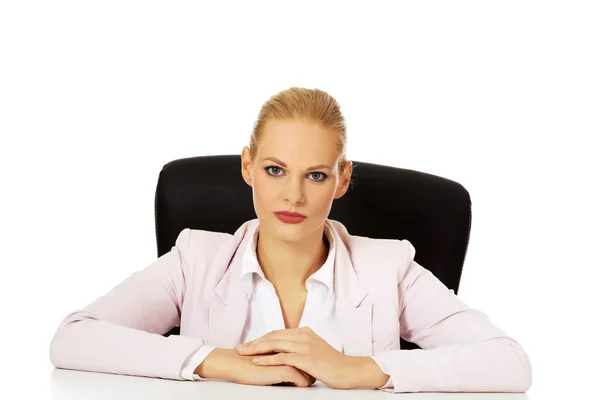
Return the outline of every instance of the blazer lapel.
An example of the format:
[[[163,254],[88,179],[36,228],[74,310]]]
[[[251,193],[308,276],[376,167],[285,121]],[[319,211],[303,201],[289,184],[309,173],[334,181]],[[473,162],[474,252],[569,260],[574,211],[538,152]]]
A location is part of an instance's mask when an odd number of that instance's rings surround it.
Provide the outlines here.
[[[213,266],[220,270],[227,269],[214,289],[210,302],[207,344],[222,348],[231,348],[240,343],[248,313],[249,300],[242,282],[240,276],[244,253],[247,243],[251,236],[246,234],[258,220],[254,219],[241,226],[235,233],[229,247],[222,252],[223,257]]]
[[[339,234],[335,225],[329,223],[333,233],[336,237],[336,255],[334,269],[335,310],[342,337],[343,349],[343,354],[354,356],[372,356],[372,301],[368,298],[368,293],[358,279],[345,244]]]

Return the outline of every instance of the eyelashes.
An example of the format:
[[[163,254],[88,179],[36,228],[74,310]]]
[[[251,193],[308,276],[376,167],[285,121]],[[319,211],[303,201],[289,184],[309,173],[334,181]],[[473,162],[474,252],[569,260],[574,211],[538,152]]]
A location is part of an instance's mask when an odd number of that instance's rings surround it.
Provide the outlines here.
[[[324,173],[315,171],[311,172],[307,175],[312,175],[317,174],[322,176],[322,179],[311,179],[315,182],[323,182],[328,179],[328,175]],[[274,169],[279,170],[283,170],[282,168],[274,165],[272,165],[264,168],[264,169],[269,176],[274,177],[278,177],[282,175],[275,175],[269,172],[270,170]]]

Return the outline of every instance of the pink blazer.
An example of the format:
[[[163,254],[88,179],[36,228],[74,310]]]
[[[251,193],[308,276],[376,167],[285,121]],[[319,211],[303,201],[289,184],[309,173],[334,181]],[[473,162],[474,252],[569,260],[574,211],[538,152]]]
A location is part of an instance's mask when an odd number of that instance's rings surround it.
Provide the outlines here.
[[[530,360],[520,344],[493,324],[484,313],[468,306],[430,272],[414,261],[415,249],[408,240],[379,239],[350,235],[342,223],[327,219],[338,244],[335,259],[334,287],[336,299],[335,307],[341,329],[344,353],[348,355],[367,356],[374,354],[390,368],[394,389],[382,389],[391,392],[524,392],[530,388],[532,377]],[[233,348],[240,341],[248,310],[248,302],[240,278],[243,250],[249,238],[248,229],[259,220],[246,221],[234,234],[185,229],[179,234],[172,249],[142,270],[134,273],[107,293],[84,308],[68,314],[58,327],[50,343],[50,359],[55,367],[60,368],[180,380],[180,370],[186,358],[205,343],[222,348]],[[419,345],[423,350],[400,350],[400,337]],[[180,335],[161,336],[175,326],[180,326]]]

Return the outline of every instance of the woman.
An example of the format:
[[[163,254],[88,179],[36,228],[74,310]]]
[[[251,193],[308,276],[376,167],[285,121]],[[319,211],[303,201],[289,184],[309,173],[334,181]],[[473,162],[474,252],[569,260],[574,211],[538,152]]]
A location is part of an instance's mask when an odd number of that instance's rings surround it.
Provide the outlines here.
[[[50,358],[55,367],[182,380],[222,379],[250,385],[290,384],[309,387],[317,380],[336,389],[371,388],[395,392],[525,392],[531,385],[531,364],[521,345],[490,322],[485,314],[466,305],[425,268],[414,262],[415,248],[406,240],[373,239],[349,234],[342,223],[328,219],[333,200],[344,195],[351,181],[352,163],[346,159],[346,130],[338,103],[324,91],[291,88],[274,96],[263,105],[251,136],[250,146],[241,153],[241,174],[252,188],[256,219],[245,222],[233,235],[202,230],[183,229],[171,250],[143,270],[136,273],[85,308],[68,315],[59,326],[50,345]],[[418,350],[400,350],[400,337],[422,347]],[[175,326],[180,326],[180,335],[162,336]]]

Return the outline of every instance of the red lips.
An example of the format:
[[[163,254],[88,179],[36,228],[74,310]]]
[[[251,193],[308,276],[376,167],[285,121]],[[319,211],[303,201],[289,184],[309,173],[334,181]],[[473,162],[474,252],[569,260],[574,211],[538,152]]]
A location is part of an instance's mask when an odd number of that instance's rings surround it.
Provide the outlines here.
[[[281,212],[276,212],[274,213],[277,218],[281,221],[285,223],[292,224],[298,224],[306,220],[306,216],[303,215],[299,213],[293,213],[286,211],[279,211]]]
[[[294,212],[283,211],[279,211],[274,213],[279,214],[292,217],[299,217],[306,218],[306,216],[302,214]]]

